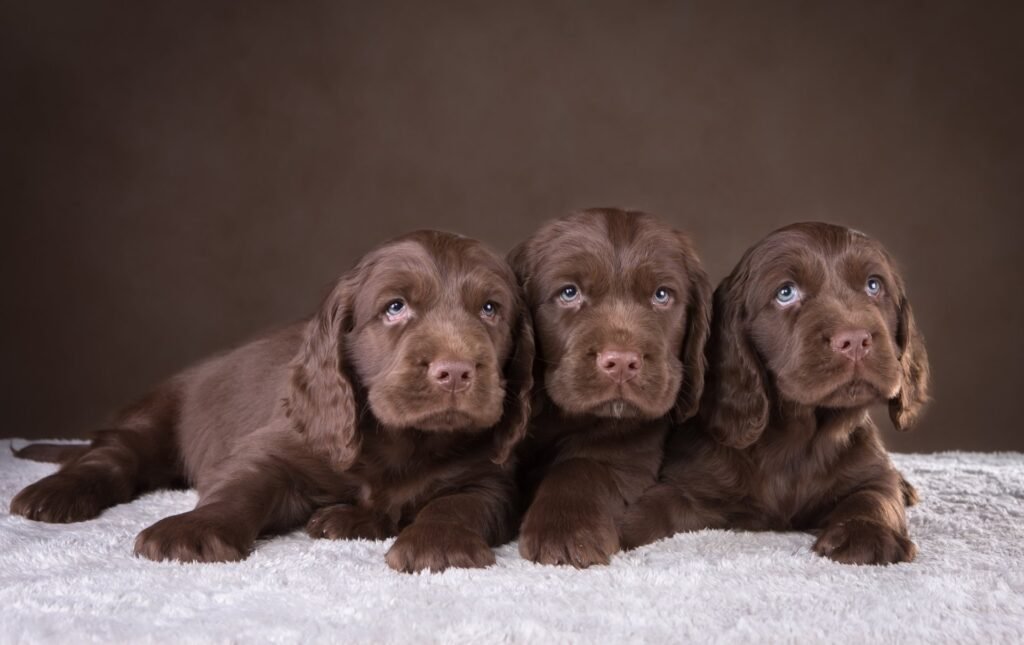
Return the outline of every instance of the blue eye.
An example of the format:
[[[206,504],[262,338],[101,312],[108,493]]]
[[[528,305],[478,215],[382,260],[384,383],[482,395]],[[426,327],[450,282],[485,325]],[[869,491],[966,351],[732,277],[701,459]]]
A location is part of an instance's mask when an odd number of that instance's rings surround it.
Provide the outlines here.
[[[870,276],[865,285],[865,291],[870,296],[876,296],[880,294],[882,289],[882,281],[876,276]]]
[[[794,302],[799,298],[800,292],[796,285],[792,283],[787,283],[779,288],[776,293],[775,298],[778,303],[782,305],[788,305]]]
[[[671,292],[667,289],[663,287],[659,287],[654,293],[652,300],[655,304],[661,305],[665,305],[669,303],[671,299]]]
[[[396,299],[389,302],[386,306],[385,312],[390,316],[396,316],[400,314],[405,309],[406,303],[401,299]]]
[[[483,306],[480,311],[480,315],[486,318],[493,318],[496,314],[498,310],[498,305],[491,301],[487,301]]]
[[[560,292],[559,296],[562,302],[567,303],[571,303],[577,301],[580,296],[579,288],[575,285],[570,284],[563,287]]]

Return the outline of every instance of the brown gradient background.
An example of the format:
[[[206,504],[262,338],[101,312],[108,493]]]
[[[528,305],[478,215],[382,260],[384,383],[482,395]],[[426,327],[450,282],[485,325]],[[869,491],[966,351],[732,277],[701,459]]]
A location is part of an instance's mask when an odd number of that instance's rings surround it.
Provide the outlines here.
[[[1020,421],[1022,395],[1022,277],[1024,4],[864,2],[840,3],[498,2],[308,3],[3,1],[0,25],[4,304],[1,340],[3,437],[79,436],[118,405],[195,359],[314,309],[329,282],[373,244],[412,228],[435,227],[480,237],[504,252],[545,219],[587,205],[627,205],[655,211],[693,234],[714,280],[724,276],[745,248],[779,225],[812,218],[847,224],[881,238],[901,261],[932,357],[935,403],[916,434],[885,433],[895,450],[1024,450]]]

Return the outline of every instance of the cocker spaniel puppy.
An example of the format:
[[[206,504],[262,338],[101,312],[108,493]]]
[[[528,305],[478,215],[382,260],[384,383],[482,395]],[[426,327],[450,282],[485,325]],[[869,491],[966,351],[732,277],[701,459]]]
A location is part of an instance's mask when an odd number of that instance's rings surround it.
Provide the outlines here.
[[[626,507],[655,482],[671,418],[681,421],[695,413],[704,382],[704,347],[709,329],[710,285],[688,238],[648,214],[614,209],[592,209],[547,224],[511,253],[510,260],[524,287],[537,334],[536,404],[538,408],[522,450],[521,485],[528,503],[520,530],[519,549],[524,558],[544,564],[569,564],[579,568],[606,563],[621,545],[617,525]]]
[[[138,535],[134,551],[149,559],[212,562],[245,559],[258,536],[303,525],[316,538],[397,538],[385,557],[390,567],[402,571],[487,566],[495,561],[491,547],[508,541],[515,533],[515,489],[511,455],[526,426],[533,356],[532,333],[515,276],[505,262],[474,240],[423,230],[392,241],[371,252],[339,280],[315,317],[214,357],[176,375],[124,411],[86,447],[30,446],[20,451],[23,457],[63,461],[60,471],[22,490],[11,503],[11,512],[45,522],[80,522],[153,489],[183,485],[198,488],[199,502],[194,510],[161,520]]]
[[[659,483],[630,508],[622,524],[625,547],[635,547],[678,532],[710,528],[815,532],[814,552],[842,563],[886,564],[913,560],[916,549],[909,537],[904,505],[914,501],[916,494],[893,467],[868,412],[872,404],[887,404],[894,427],[903,430],[913,426],[927,398],[929,367],[923,339],[918,331],[901,276],[882,245],[861,233],[826,223],[802,223],[779,229],[749,250],[715,292],[708,383],[699,416],[671,435]]]

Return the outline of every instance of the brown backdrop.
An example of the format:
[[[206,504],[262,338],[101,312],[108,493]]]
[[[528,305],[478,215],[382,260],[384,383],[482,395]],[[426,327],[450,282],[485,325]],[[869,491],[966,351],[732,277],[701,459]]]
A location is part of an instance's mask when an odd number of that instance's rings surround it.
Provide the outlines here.
[[[748,245],[790,220],[820,219],[848,224],[883,239],[903,264],[933,360],[935,402],[922,428],[910,436],[887,435],[896,449],[1024,449],[1018,418],[1022,388],[1021,241],[1024,59],[1022,10],[967,3],[840,3],[504,2],[332,2],[316,3],[198,2],[4,2],[0,24],[3,202],[2,436],[76,436],[159,378],[210,352],[313,310],[329,281],[374,243],[415,227],[457,230],[506,250],[546,218],[586,205],[628,205],[652,210],[693,233],[714,278],[722,278]]]

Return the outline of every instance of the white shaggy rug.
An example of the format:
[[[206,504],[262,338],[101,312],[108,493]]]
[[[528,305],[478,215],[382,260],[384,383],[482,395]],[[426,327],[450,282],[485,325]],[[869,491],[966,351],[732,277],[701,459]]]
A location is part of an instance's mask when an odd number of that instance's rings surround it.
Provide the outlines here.
[[[808,642],[867,643],[1024,642],[1024,454],[948,454],[895,456],[895,461],[923,496],[921,505],[910,510],[910,525],[920,553],[915,563],[881,568],[841,566],[812,555],[810,535],[708,531],[678,536],[615,558],[610,566],[581,571],[533,565],[520,559],[513,544],[499,549],[497,565],[487,570],[453,570],[443,574],[403,575],[387,569],[382,557],[390,542],[309,540],[302,532],[260,542],[248,561],[233,564],[185,565],[144,561],[130,555],[135,534],[157,519],[192,508],[196,496],[190,492],[160,492],[109,510],[96,520],[75,525],[48,525],[0,514],[0,642],[344,642],[348,643],[633,642]],[[0,509],[20,488],[53,471],[54,466],[15,460],[5,448],[0,455]]]

